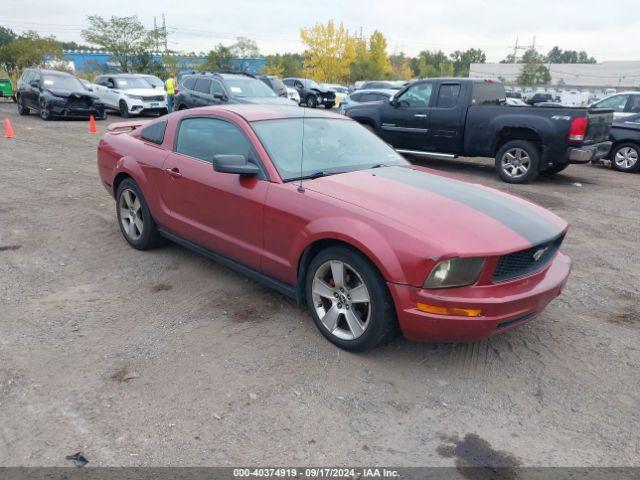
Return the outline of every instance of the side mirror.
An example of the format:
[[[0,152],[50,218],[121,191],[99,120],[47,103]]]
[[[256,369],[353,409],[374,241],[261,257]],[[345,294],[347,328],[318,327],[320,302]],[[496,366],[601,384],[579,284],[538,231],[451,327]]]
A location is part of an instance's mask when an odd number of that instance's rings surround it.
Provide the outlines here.
[[[244,176],[255,176],[260,173],[260,169],[256,164],[249,162],[244,155],[222,154],[214,155],[213,167],[216,172],[223,173],[237,174]]]
[[[225,94],[219,92],[215,92],[214,94],[213,92],[213,97],[218,100],[225,101],[227,100],[227,98]]]
[[[33,88],[39,88],[40,86],[40,81],[38,80],[34,80],[30,82],[30,86]]]

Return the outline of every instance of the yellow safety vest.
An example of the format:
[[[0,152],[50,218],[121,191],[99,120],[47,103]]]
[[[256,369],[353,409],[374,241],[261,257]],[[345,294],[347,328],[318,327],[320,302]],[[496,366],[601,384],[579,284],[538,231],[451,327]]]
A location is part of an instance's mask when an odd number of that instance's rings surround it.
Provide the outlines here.
[[[172,78],[168,78],[165,83],[165,87],[167,94],[173,95],[175,92],[175,80]]]

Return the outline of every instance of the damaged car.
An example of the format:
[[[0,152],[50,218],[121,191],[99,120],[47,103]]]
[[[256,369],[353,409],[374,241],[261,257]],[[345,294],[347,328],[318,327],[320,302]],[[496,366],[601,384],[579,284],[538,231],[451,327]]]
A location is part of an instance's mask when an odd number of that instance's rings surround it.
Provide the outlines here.
[[[43,120],[49,120],[55,117],[86,117],[93,116],[97,119],[106,119],[106,114],[103,105],[96,95],[92,94],[77,78],[69,73],[51,70],[28,68],[23,73],[18,82],[16,96],[19,115],[27,115],[32,111],[37,112]]]
[[[321,87],[318,83],[311,79],[299,78],[284,78],[283,83],[287,86],[295,89],[298,91],[300,98],[300,104],[305,105],[310,108],[315,108],[318,106],[323,106],[328,109],[334,108],[336,97],[335,92],[329,89]]]

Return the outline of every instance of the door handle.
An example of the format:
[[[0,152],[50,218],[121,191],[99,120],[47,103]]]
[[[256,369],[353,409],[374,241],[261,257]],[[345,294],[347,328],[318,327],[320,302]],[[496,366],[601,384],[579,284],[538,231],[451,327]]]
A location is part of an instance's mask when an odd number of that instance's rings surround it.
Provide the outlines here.
[[[165,170],[169,175],[175,178],[181,178],[182,176],[182,175],[177,167],[174,167],[169,169],[169,168]]]
[[[414,117],[419,118],[427,118],[427,114],[414,114]]]

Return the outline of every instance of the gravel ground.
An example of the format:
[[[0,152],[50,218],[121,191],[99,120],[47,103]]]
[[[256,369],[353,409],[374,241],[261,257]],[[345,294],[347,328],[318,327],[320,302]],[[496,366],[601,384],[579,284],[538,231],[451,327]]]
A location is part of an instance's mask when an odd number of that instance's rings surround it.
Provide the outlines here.
[[[416,344],[400,339],[388,346],[359,356],[340,351],[322,338],[305,312],[291,301],[175,244],[148,253],[130,249],[118,231],[113,200],[99,184],[94,157],[98,136],[87,134],[87,121],[42,121],[37,116],[18,117],[13,104],[0,103],[0,119],[10,118],[17,136],[0,144],[0,465],[69,466],[65,456],[81,450],[94,466],[280,465],[354,465],[441,466],[483,463],[541,466],[640,465],[639,405],[640,324],[639,175],[617,173],[604,166],[573,166],[558,176],[520,187],[499,183],[488,159],[428,162],[436,169],[456,172],[474,181],[503,188],[547,207],[572,223],[563,250],[573,258],[574,270],[565,291],[538,320],[502,336],[475,344]],[[97,123],[102,132],[108,122]]]

